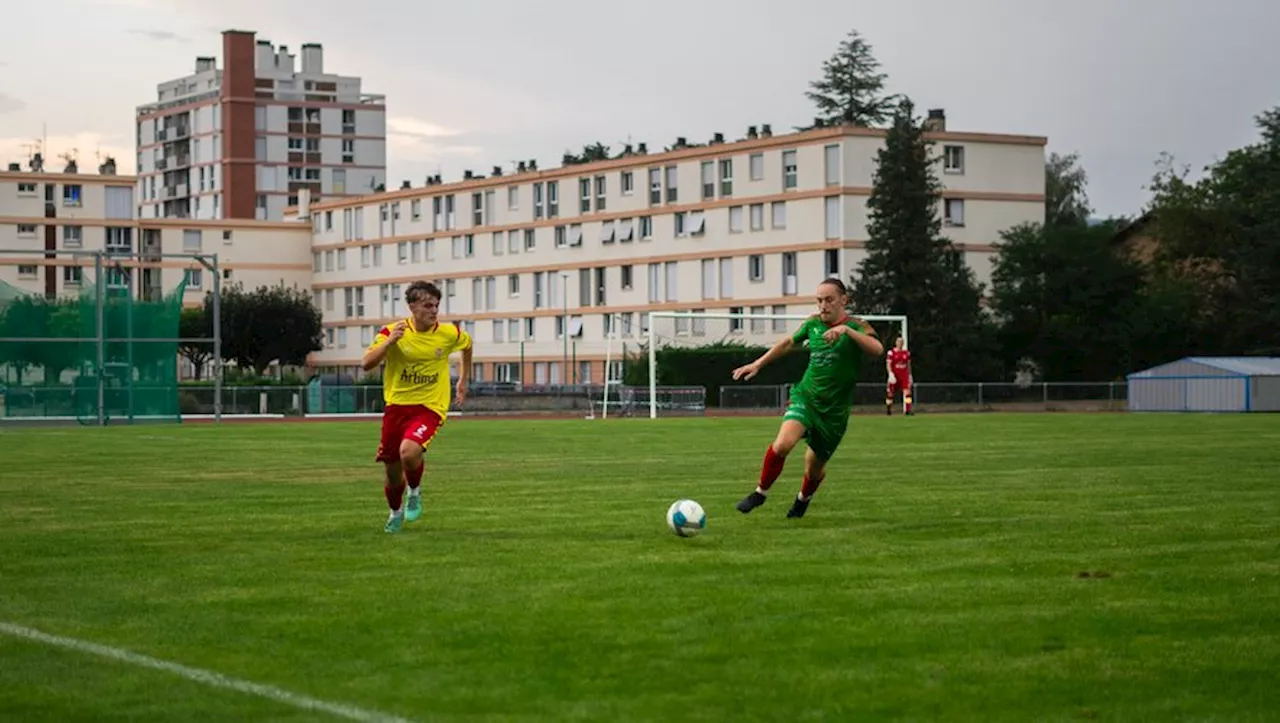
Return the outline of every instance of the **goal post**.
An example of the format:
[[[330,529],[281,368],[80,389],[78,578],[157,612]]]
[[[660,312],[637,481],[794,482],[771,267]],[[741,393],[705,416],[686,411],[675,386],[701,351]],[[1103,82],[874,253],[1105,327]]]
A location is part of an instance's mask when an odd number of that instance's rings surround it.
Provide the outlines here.
[[[650,312],[647,334],[649,417],[660,417],[659,382],[663,377],[663,385],[692,385],[700,382],[707,387],[708,406],[721,406],[719,387],[728,376],[727,364],[747,363],[813,315],[803,314],[682,311],[682,312]],[[900,335],[909,348],[908,320],[905,315],[883,314],[849,313],[874,324],[887,350],[894,336]],[[798,375],[787,376],[789,369],[768,369],[759,378],[763,384],[787,384],[798,379]],[[766,381],[779,374],[783,375],[775,382]]]

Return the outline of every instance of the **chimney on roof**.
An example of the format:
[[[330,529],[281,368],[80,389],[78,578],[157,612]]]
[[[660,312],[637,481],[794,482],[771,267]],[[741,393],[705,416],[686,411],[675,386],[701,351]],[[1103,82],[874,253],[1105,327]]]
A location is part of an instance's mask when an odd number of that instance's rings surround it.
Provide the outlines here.
[[[115,159],[109,155],[99,167],[99,175],[115,176],[117,172]]]
[[[720,144],[724,143],[724,136],[722,132],[717,132],[713,134],[712,144]]]
[[[747,132],[747,139],[754,139],[758,138],[757,126],[753,125],[748,127]]]
[[[464,180],[469,180],[473,178],[473,172],[470,170],[465,170],[464,173],[464,177],[463,175]]]
[[[216,69],[216,61],[215,57],[204,56],[196,58],[196,63],[195,72],[198,73],[212,71]]]
[[[301,46],[302,60],[302,73],[310,75],[319,75],[323,74],[323,52],[322,45],[315,43],[308,43]]]
[[[402,190],[406,190],[411,188],[411,182],[408,180],[404,180],[403,179],[401,188]]]
[[[298,200],[296,209],[297,213],[296,218],[301,221],[310,218],[311,189],[305,188],[299,188],[297,196]]]
[[[275,63],[276,69],[285,71],[291,74],[295,73],[294,58],[295,56],[289,53],[286,45],[280,45],[276,54]]]
[[[647,142],[640,142],[637,147],[637,153],[640,155],[647,155]]]
[[[945,109],[932,109],[928,111],[928,115],[924,125],[926,131],[941,132],[945,132],[947,128],[946,123]]]
[[[526,165],[525,161],[519,161],[517,164],[517,173],[522,173],[526,172]]]
[[[765,138],[773,137],[772,136],[771,124],[763,124],[761,127],[761,136]]]
[[[537,171],[537,163],[536,159],[531,159],[528,163],[528,169],[531,171]]]
[[[492,176],[503,176],[503,170],[500,165],[494,165],[492,171]]]
[[[257,69],[261,71],[272,70],[275,65],[275,54],[270,40],[258,40],[256,43],[256,49],[255,64]]]
[[[674,148],[678,149],[687,147],[687,137],[678,137],[675,144]]]
[[[18,163],[8,163],[8,172],[21,172],[21,165]]]

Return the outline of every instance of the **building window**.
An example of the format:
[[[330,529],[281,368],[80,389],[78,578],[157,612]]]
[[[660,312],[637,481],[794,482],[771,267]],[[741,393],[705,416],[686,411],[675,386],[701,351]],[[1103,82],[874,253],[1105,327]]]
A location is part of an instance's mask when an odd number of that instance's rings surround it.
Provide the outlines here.
[[[739,233],[742,231],[743,211],[743,206],[735,206],[728,209],[729,215],[729,229],[730,233]]]
[[[620,179],[621,195],[628,196],[633,193],[633,185],[634,183],[632,171],[624,171],[620,173]]]
[[[80,248],[83,244],[83,228],[80,226],[63,226],[63,246],[67,248]]]
[[[82,187],[77,184],[68,184],[63,186],[63,206],[77,207],[82,206]]]
[[[724,159],[719,162],[720,170],[720,193],[722,197],[733,196],[733,163],[732,159]]]
[[[826,239],[841,239],[840,197],[836,196],[832,196],[825,199],[825,217],[824,222]]]
[[[964,147],[955,145],[944,146],[944,173],[962,174],[964,171]]]
[[[964,200],[960,199],[946,199],[945,204],[945,211],[944,222],[946,226],[961,227],[965,226],[964,211],[965,213]]]
[[[764,281],[765,276],[764,259],[763,255],[759,254],[749,255],[749,280],[753,282],[760,282]]]
[[[797,159],[797,152],[793,150],[782,152],[783,189],[790,189],[796,188],[798,184]]]
[[[824,178],[826,186],[838,185],[840,181],[840,145],[829,145],[824,147]]]

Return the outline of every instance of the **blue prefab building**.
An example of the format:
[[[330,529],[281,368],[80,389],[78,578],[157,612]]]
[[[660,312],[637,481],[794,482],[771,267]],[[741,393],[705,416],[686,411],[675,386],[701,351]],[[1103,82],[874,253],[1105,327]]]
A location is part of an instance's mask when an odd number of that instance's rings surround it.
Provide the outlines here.
[[[1127,398],[1129,411],[1272,412],[1280,411],[1280,357],[1189,357],[1127,375]]]

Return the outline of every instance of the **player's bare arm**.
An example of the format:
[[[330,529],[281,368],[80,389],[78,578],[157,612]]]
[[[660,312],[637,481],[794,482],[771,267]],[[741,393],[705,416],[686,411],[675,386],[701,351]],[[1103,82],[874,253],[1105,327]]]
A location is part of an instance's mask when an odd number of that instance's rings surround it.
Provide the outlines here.
[[[460,405],[466,400],[469,381],[470,371],[472,367],[473,345],[469,345],[460,352],[462,357],[459,372],[459,376],[456,385],[456,403]]]
[[[383,343],[366,351],[362,360],[362,367],[366,372],[375,368],[384,361],[391,348],[403,337],[406,327],[406,322],[402,320],[392,326],[387,340]]]
[[[751,380],[764,366],[789,352],[795,347],[795,343],[791,337],[781,339],[767,351],[753,362],[735,369],[732,374],[733,380]]]

